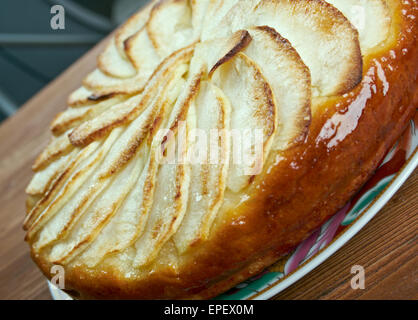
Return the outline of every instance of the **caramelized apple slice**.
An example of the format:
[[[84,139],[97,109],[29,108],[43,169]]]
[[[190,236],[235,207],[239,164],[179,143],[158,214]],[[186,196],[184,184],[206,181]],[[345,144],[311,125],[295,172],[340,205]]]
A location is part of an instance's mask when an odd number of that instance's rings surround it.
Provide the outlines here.
[[[117,48],[115,42],[115,38],[112,38],[102,53],[98,56],[98,68],[104,73],[112,77],[123,78],[128,78],[132,77],[136,75],[137,71],[129,60],[123,58]]]
[[[144,28],[141,32],[127,40],[127,51],[130,58],[134,60],[135,66],[139,69],[138,73],[135,77],[124,79],[113,78],[106,75],[97,69],[88,75],[84,80],[84,85],[89,89],[100,95],[115,94],[131,94],[141,92],[150,80],[148,79],[151,77],[165,69],[163,67],[177,59],[179,55],[186,56],[190,56],[193,51],[193,47],[191,46],[183,48],[173,53],[164,60],[160,59],[158,55],[153,51],[152,44],[148,38],[146,30]],[[146,46],[147,42],[150,47]]]
[[[249,29],[252,39],[248,47],[243,52],[256,62],[273,91],[276,105],[277,105],[277,116],[278,130],[273,145],[273,149],[283,150],[301,141],[305,138],[311,119],[311,79],[309,70],[303,62],[297,52],[286,39],[282,38],[275,30],[269,27],[257,27]]]
[[[74,200],[73,195],[79,189],[102,160],[104,155],[121,131],[115,130],[109,138],[103,145],[99,142],[91,144],[82,150],[55,182],[46,195],[39,201],[26,218],[24,225],[28,230],[27,239],[31,240],[36,233],[44,226],[46,222],[54,216],[62,207],[70,199]]]
[[[135,34],[143,28],[148,20],[152,8],[157,1],[158,0],[153,0],[145,7],[141,10],[136,13],[132,16],[116,31],[115,36],[115,44],[120,54],[123,58],[127,59],[125,52],[125,41],[130,37]]]
[[[161,208],[150,213],[157,182],[157,162],[155,154],[162,142],[155,138],[153,142],[153,146],[149,161],[134,189],[128,197],[121,209],[103,230],[94,243],[83,255],[83,259],[90,265],[94,266],[105,256],[111,253],[119,252],[128,246],[141,235],[145,227],[148,216],[153,217],[159,212]],[[241,32],[231,39],[198,45],[197,53],[191,64],[189,73],[191,78],[197,80],[188,83],[185,91],[174,109],[170,118],[165,125],[175,131],[179,121],[187,111],[190,98],[197,90],[196,86],[202,70],[206,70],[206,74],[211,69],[215,69],[230,58],[245,46],[240,42],[248,43],[249,36],[247,32]],[[219,165],[219,171],[202,169],[215,184],[217,174],[222,174],[218,178],[219,196],[213,195],[210,205],[210,212],[202,217],[202,223],[195,225],[195,229],[190,229],[195,238],[182,240],[183,242],[196,240],[196,237],[205,237],[217,212],[217,208],[221,201],[226,179],[226,169],[229,163],[225,161]],[[219,103],[222,112],[219,116],[218,122],[215,122],[214,128],[224,128],[229,123],[227,109],[228,102],[221,92],[212,85],[206,83],[218,100],[213,101],[200,112],[200,120],[202,127],[206,126],[207,131],[210,127],[210,119],[205,120],[204,115],[210,106]],[[159,240],[155,240],[155,251],[142,254],[141,263],[147,263],[154,258],[169,236],[163,234]],[[222,140],[219,147],[220,156],[225,158],[230,151],[228,140]],[[173,175],[174,171],[163,172],[159,170],[159,175]],[[165,232],[172,233],[177,226],[172,230],[166,226]],[[215,45],[214,50],[207,51],[209,45]],[[174,210],[171,214],[177,217],[179,213]],[[161,115],[156,118],[166,119],[166,115]],[[122,228],[124,232],[114,232]],[[210,59],[206,54],[211,51]],[[224,131],[222,139],[226,139]],[[208,63],[205,58],[213,62]],[[161,191],[157,194],[166,194]],[[153,128],[154,134],[157,129]],[[192,224],[188,227],[193,228]]]
[[[122,181],[126,179],[126,176],[135,175],[130,164],[137,161],[132,161],[140,147],[146,140],[155,117],[155,114],[145,112],[136,119],[114,140],[111,135],[123,129],[114,129],[104,145],[112,143],[111,148],[104,148],[93,157],[92,164],[89,165],[89,170],[96,169],[90,174],[86,170],[86,175],[90,176],[72,198],[65,204],[51,221],[45,225],[41,232],[38,241],[33,245],[39,249],[58,239],[62,239],[67,233],[71,231],[78,222],[80,218],[87,219],[86,216],[100,214],[100,209],[89,211],[89,207],[93,200],[101,208],[107,207],[100,204],[101,200],[95,200],[101,193],[111,185],[113,180],[119,181],[121,175],[125,177]],[[124,191],[123,195],[117,196],[117,200],[110,196],[105,197],[105,201],[116,201],[110,206],[111,210],[106,213],[112,215],[126,196],[130,189],[120,188]],[[72,253],[73,245],[77,248],[82,247],[78,243],[74,244],[75,239],[60,253],[52,253],[55,259],[66,259],[70,257],[65,255]],[[93,220],[100,224],[89,223],[89,227],[93,228],[92,234],[102,227],[99,221],[103,222],[109,219],[102,209],[102,216]],[[116,191],[111,192],[115,197],[121,189]],[[167,99],[167,96],[163,95],[160,99]],[[81,238],[78,233],[76,239]],[[81,167],[80,172],[84,172]],[[78,176],[83,175],[78,172]],[[87,230],[88,226],[83,229]],[[132,169],[125,169],[128,167]],[[135,178],[132,185],[136,180]]]
[[[208,82],[203,82],[199,93],[194,102],[196,110],[196,125],[199,135],[192,145],[191,152],[194,153],[194,159],[189,159],[192,163],[190,187],[188,205],[186,213],[180,228],[174,236],[175,243],[181,253],[185,251],[190,245],[200,240],[206,239],[209,233],[212,223],[215,218],[223,199],[224,192],[226,187],[226,179],[229,165],[230,143],[230,138],[227,133],[230,125],[230,106],[228,100],[218,88]]]
[[[90,90],[83,86],[82,86],[70,94],[67,100],[67,104],[72,107],[85,106],[96,103],[95,102],[95,101],[89,99],[89,97],[93,96],[94,92]]]
[[[160,164],[157,175],[153,203],[144,232],[135,243],[136,255],[133,265],[137,267],[151,263],[157,256],[162,247],[171,237],[177,230],[180,225],[186,210],[190,180],[190,166],[185,161],[185,157],[190,147],[190,132],[195,126],[195,111],[191,105],[194,98],[199,91],[202,72],[190,73],[185,89],[177,100],[168,121],[163,127],[170,129],[171,137],[159,135],[154,143],[150,161],[154,162],[157,156],[159,157],[162,145],[165,150],[175,150],[175,158],[171,159],[173,163],[168,162]],[[182,147],[176,148],[176,144],[181,145]]]
[[[39,171],[46,167],[52,162],[67,154],[73,150],[73,146],[68,138],[67,134],[64,134],[58,137],[52,137],[48,145],[47,146],[36,159],[32,167],[35,172]]]
[[[148,108],[152,109],[159,97],[162,98],[167,94],[175,95],[182,85],[181,78],[187,70],[185,65],[190,58],[192,50],[187,48],[174,54],[166,59],[148,82],[147,86],[141,95],[135,96],[124,102],[111,108],[97,117],[82,124],[71,133],[70,139],[73,144],[79,146],[85,145],[96,139],[101,138],[107,134],[115,127],[124,125],[130,122],[142,112]]]
[[[72,161],[75,157],[78,151],[74,150],[73,151],[63,156],[49,164],[47,167],[40,171],[36,172],[32,179],[30,183],[27,187],[25,191],[28,195],[36,196],[37,195],[44,195],[57,177],[61,173],[66,170],[65,169]]]
[[[239,191],[243,188],[248,185],[254,175],[261,173],[262,168],[264,161],[270,150],[277,127],[277,108],[275,104],[272,90],[268,82],[255,62],[246,55],[242,53],[238,53],[234,58],[217,69],[213,76],[213,81],[224,93],[230,101],[232,110],[231,121],[232,147],[231,160],[228,178],[228,188],[235,192]]]
[[[66,194],[71,193],[71,198],[63,198],[58,197],[50,204],[42,215],[28,231],[28,236],[30,240],[37,231],[39,224],[43,225],[36,240],[33,244],[39,251],[53,241],[61,240],[70,232],[72,228],[79,219],[84,216],[86,211],[95,200],[113,179],[100,179],[101,173],[109,167],[109,154],[121,131],[120,129],[115,129],[104,144],[89,158],[80,166],[79,166],[63,188]]]
[[[218,27],[223,26],[223,21],[230,11],[240,0],[221,0],[215,1],[209,0],[209,3],[207,7],[205,16],[202,24],[201,37],[201,41],[206,41],[214,38],[225,37],[226,34],[221,32],[217,31]],[[230,31],[230,27],[228,30],[223,31]],[[238,28],[234,30],[239,30]]]
[[[143,27],[139,32],[128,38],[125,42],[125,51],[128,57],[138,71],[138,73],[143,75],[152,73],[154,70],[163,59],[158,53],[155,49],[153,44],[150,38],[146,27]]]
[[[131,61],[125,53],[125,41],[139,32],[144,28],[147,21],[148,21],[151,10],[156,1],[152,1],[142,10],[135,14],[117,30],[115,36],[111,39],[103,52],[98,59],[98,66],[101,71],[109,76],[119,78],[129,78],[134,76],[138,73]]]
[[[136,158],[131,161],[115,176],[108,178],[111,182],[102,193],[98,196],[96,200],[82,216],[79,220],[72,228],[68,236],[55,244],[50,254],[49,259],[55,263],[64,264],[72,260],[75,256],[81,252],[94,241],[98,234],[114,215],[119,210],[120,206],[138,178],[143,167],[142,158]],[[41,232],[39,242],[35,243],[35,247],[42,245],[43,232]]]
[[[120,103],[125,100],[125,96],[117,96],[117,97],[108,99],[94,104],[83,107],[72,108],[71,107],[64,111],[58,114],[54,119],[50,126],[51,130],[54,135],[60,135],[66,131],[77,126],[81,125],[82,123],[92,119],[101,114],[108,109],[113,106]]]
[[[143,89],[149,76],[152,74],[152,70],[141,70],[135,77],[129,78],[124,79],[111,77],[105,74],[99,69],[96,69],[92,72],[83,80],[83,84],[87,89],[92,91],[95,95],[100,96],[107,96],[113,94],[132,94],[141,92]]]
[[[367,54],[367,51],[375,47],[383,42],[387,39],[390,30],[391,20],[389,9],[385,0],[327,0],[327,2],[333,5],[345,15],[356,28],[359,33],[360,42],[363,54]]]
[[[163,164],[159,169],[156,181],[156,188],[154,194],[154,200],[144,232],[135,245],[136,253],[134,264],[137,267],[151,263],[157,256],[162,247],[177,230],[183,218],[187,204],[190,175],[190,169],[188,165]]]
[[[150,39],[161,58],[164,58],[173,52],[190,44],[199,39],[194,37],[192,25],[192,11],[189,5],[189,0],[164,0],[157,3],[153,8],[146,26],[147,31]]]
[[[221,20],[221,24],[216,26],[209,25],[208,30],[204,31],[202,40],[215,37],[222,37],[240,29],[246,29],[256,26],[268,26],[274,29],[285,38],[289,40],[311,72],[313,91],[314,95],[326,96],[346,93],[355,87],[361,79],[362,73],[362,59],[358,37],[358,33],[344,15],[332,6],[322,1],[296,0],[250,0],[246,1],[240,1],[227,12]]]
[[[143,232],[152,207],[159,164],[157,160],[156,154],[160,152],[163,141],[163,137],[159,135],[159,130],[164,123],[171,111],[175,98],[163,104],[156,118],[161,121],[155,121],[154,125],[149,134],[148,139],[152,141],[151,153],[145,145],[143,146],[142,159],[148,159],[139,179],[127,197],[120,209],[106,227],[102,231],[96,240],[88,250],[83,253],[82,259],[90,266],[94,266],[102,260],[106,255],[122,251],[135,242]]]
[[[117,93],[128,94],[141,91],[145,85],[147,80],[151,76],[162,60],[155,51],[147,33],[146,28],[141,28],[143,29],[126,40],[125,45],[125,50],[127,55],[137,71],[136,76],[122,79],[109,76],[104,73],[99,69],[92,71],[84,80],[82,84],[95,93],[101,95],[113,94]]]
[[[149,154],[142,152],[142,159],[148,158],[148,162],[142,171],[140,177],[132,188],[126,199],[109,223],[105,226],[96,239],[87,250],[83,253],[82,258],[88,266],[94,267],[107,255],[120,252],[130,246],[139,236],[144,230],[147,217],[152,205],[156,175],[156,166],[151,167],[149,161]]]
[[[149,100],[146,100],[143,104],[143,95],[137,95],[125,101],[114,105],[97,117],[83,123],[72,131],[69,135],[70,140],[73,145],[81,147],[91,143],[92,141],[101,139],[107,135],[112,130],[116,127],[124,124],[124,123],[132,120],[135,116],[130,116],[131,112],[137,107],[139,113],[149,106]]]
[[[67,262],[84,250],[89,242],[94,240],[98,234],[112,219],[138,179],[144,165],[137,167],[138,162],[145,161],[146,154],[137,150],[146,150],[146,146],[141,149],[151,132],[155,132],[156,118],[165,118],[167,112],[174,103],[176,97],[167,93],[161,93],[150,108],[133,121],[114,143],[100,167],[90,180],[86,182],[81,190],[73,198],[77,199],[75,205],[71,203],[63,208],[56,219],[67,222],[58,229],[55,223],[48,223],[41,232],[38,241],[33,245],[39,249],[47,245],[52,241],[68,238],[57,245],[51,253],[51,259],[57,262]],[[155,173],[150,172],[146,177],[154,180]],[[151,201],[151,197],[140,203],[146,207],[146,201]],[[116,187],[122,184],[127,187],[122,188]],[[177,80],[172,81],[177,84],[182,82]],[[139,159],[135,156],[140,154]],[[90,206],[91,201],[95,202]],[[149,197],[149,193],[144,194]],[[112,185],[116,186],[113,190]],[[47,230],[44,234],[43,230]]]

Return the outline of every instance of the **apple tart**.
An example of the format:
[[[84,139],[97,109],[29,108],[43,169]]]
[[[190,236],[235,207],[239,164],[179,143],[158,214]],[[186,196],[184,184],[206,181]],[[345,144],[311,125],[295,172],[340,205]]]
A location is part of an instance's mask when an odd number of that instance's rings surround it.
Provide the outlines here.
[[[214,297],[266,268],[291,250],[347,202],[367,180],[415,113],[417,104],[416,84],[418,65],[416,38],[417,0],[162,0],[153,2],[133,16],[115,32],[98,58],[97,68],[85,77],[81,87],[70,95],[67,110],[57,115],[51,125],[52,139],[33,165],[35,174],[27,189],[27,213],[24,224],[33,259],[48,278],[53,265],[64,266],[66,288],[75,298],[134,299],[202,299]]]

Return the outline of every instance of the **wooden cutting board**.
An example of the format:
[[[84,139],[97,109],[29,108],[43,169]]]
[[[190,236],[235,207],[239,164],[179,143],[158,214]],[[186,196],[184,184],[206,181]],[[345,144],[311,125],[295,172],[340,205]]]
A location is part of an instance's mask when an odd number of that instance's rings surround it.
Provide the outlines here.
[[[418,211],[418,169],[380,213],[367,226],[339,251],[315,270],[278,296],[281,299],[418,299],[417,215]],[[27,244],[23,242],[24,234],[21,226],[25,211],[25,198],[24,189],[32,177],[31,167],[33,160],[46,145],[50,137],[48,126],[56,113],[66,108],[66,97],[79,86],[84,76],[94,68],[97,56],[103,49],[105,42],[101,42],[48,86],[23,106],[15,116],[9,119],[0,126],[0,299],[50,299],[46,280],[30,259]],[[366,272],[366,290],[352,290],[350,285],[351,275],[350,270],[353,265],[362,265]]]

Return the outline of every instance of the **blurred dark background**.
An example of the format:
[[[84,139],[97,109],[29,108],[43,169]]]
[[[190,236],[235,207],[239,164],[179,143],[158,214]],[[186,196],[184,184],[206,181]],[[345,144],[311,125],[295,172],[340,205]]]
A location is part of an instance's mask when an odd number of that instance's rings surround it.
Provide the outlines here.
[[[99,41],[125,20],[133,13],[145,4],[148,0],[1,0],[0,19],[0,123],[13,114],[24,103]],[[65,10],[65,30],[52,30],[50,23],[53,16],[50,12],[52,6],[57,4],[63,6]]]

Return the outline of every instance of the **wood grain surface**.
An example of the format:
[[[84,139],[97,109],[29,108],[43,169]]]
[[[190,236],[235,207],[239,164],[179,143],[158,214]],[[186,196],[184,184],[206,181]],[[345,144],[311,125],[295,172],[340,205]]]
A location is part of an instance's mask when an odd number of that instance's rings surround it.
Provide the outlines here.
[[[413,174],[392,199],[365,228],[333,256],[301,280],[277,296],[276,299],[418,299],[417,215],[418,211],[418,169]],[[104,42],[102,42],[22,107],[16,115],[0,125],[0,299],[51,299],[45,279],[30,258],[27,244],[23,241],[24,233],[21,227],[25,211],[25,195],[24,190],[32,175],[31,166],[36,156],[46,145],[49,139],[48,126],[55,114],[66,108],[66,97],[79,86],[83,77],[94,68],[96,56],[103,48]],[[366,288],[362,290],[352,290],[350,284],[352,275],[350,271],[353,265],[364,266],[366,274]]]

